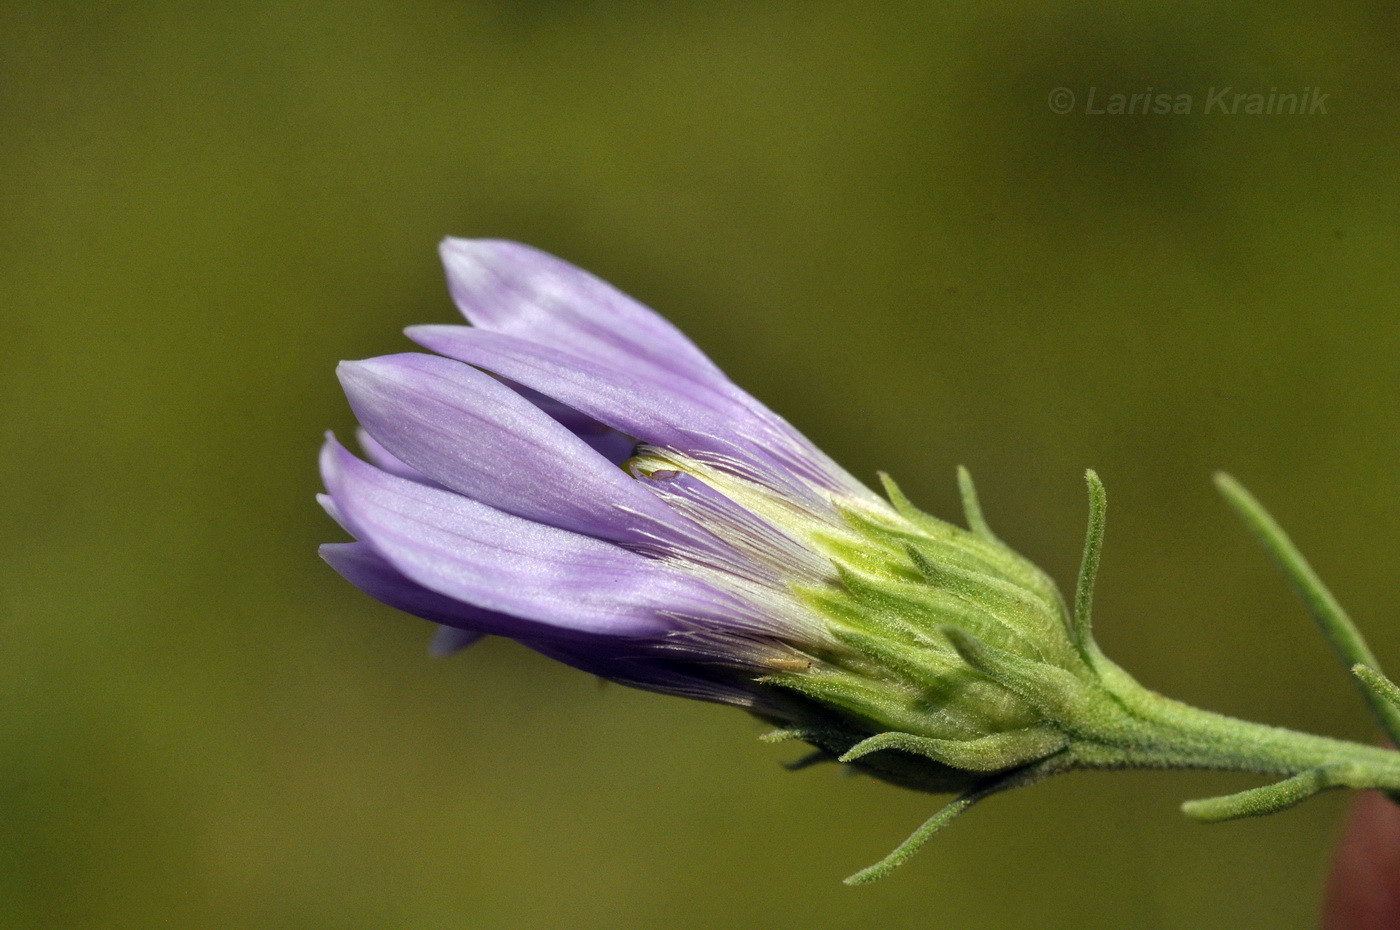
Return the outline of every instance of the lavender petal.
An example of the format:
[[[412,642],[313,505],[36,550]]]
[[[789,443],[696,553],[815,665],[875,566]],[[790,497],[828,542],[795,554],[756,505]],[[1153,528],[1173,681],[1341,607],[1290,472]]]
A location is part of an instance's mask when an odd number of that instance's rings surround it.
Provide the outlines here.
[[[751,678],[715,667],[677,662],[675,657],[648,655],[643,652],[630,654],[579,647],[574,644],[555,641],[531,641],[527,639],[522,644],[550,658],[590,674],[633,687],[688,698],[751,708],[759,707],[764,702],[753,686]]]
[[[638,444],[636,439],[539,392],[503,378],[501,381],[563,426],[614,465],[621,465],[634,455]]]
[[[439,484],[500,510],[564,529],[614,541],[639,542],[680,521],[670,509],[577,436],[507,385],[469,365],[436,356],[410,353],[341,364],[338,371],[349,401],[363,427],[396,458]]]
[[[447,238],[439,245],[452,297],[469,321],[482,329],[509,334],[615,367],[644,368],[654,375],[685,380],[722,389],[731,382],[677,327],[604,281],[552,255],[519,243],[499,240],[471,240]]]
[[[454,493],[389,475],[351,455],[332,438],[327,441],[322,458],[323,481],[353,536],[368,543],[405,577],[441,595],[522,621],[514,631],[485,630],[514,636],[568,634],[651,637],[666,635],[683,618],[732,616],[737,609],[727,596],[681,574],[662,563],[611,544],[512,515]]]
[[[694,454],[716,456],[755,467],[754,479],[776,485],[785,493],[809,493],[795,475],[854,496],[868,497],[870,492],[817,449],[785,421],[736,388],[734,394],[724,396],[694,389],[685,382],[655,378],[640,372],[615,368],[569,354],[565,351],[499,333],[455,325],[410,326],[405,333],[425,348],[484,368],[548,396],[600,422],[646,442]]]
[[[593,419],[646,442],[680,448],[694,445],[696,433],[716,431],[733,434],[758,423],[746,410],[728,398],[695,392],[688,384],[654,378],[630,369],[618,368],[569,354],[565,351],[517,337],[476,328],[452,325],[409,326],[405,334],[425,348],[487,369],[561,402]]]
[[[384,471],[397,476],[427,484],[437,484],[430,479],[395,456],[362,427],[356,430],[356,439],[363,452],[366,459],[372,464]]]
[[[319,549],[320,556],[348,581],[377,600],[391,607],[447,627],[469,630],[479,638],[482,625],[505,629],[512,618],[504,618],[429,590],[403,576],[370,546],[362,542],[323,544]]]

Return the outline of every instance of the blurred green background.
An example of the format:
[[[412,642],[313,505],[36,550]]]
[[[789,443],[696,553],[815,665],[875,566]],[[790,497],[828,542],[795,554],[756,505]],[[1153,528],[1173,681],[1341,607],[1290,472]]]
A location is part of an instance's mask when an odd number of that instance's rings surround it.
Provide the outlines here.
[[[19,928],[720,928],[1296,928],[1311,924],[1346,797],[1333,794],[1275,818],[1203,828],[1177,814],[1179,800],[1253,785],[1251,778],[1193,773],[1082,773],[988,802],[885,883],[849,890],[838,879],[884,855],[939,802],[822,768],[790,775],[777,765],[798,751],[754,742],[761,727],[738,712],[609,687],[497,640],[445,661],[426,656],[427,625],[377,606],[318,562],[315,544],[341,537],[312,501],[321,431],[353,429],[332,369],[337,360],[406,350],[401,326],[455,320],[433,249],[444,234],[524,239],[593,270],[666,313],[743,384],[865,479],[886,468],[929,510],[957,514],[954,466],[972,467],[993,526],[1067,585],[1073,582],[1085,517],[1082,468],[1099,468],[1114,502],[1095,615],[1104,649],[1153,688],[1225,713],[1358,739],[1374,739],[1362,707],[1303,612],[1211,489],[1211,470],[1229,468],[1272,506],[1391,663],[1400,668],[1394,565],[1400,526],[1397,352],[1400,348],[1400,23],[1390,3],[1130,5],[413,1],[390,4],[9,3],[0,18],[0,794],[0,926]],[[1204,114],[1209,89],[1328,93],[1325,115]],[[1193,94],[1191,115],[1089,115],[1088,90]],[[1076,94],[1073,113],[1050,111],[1054,87]]]

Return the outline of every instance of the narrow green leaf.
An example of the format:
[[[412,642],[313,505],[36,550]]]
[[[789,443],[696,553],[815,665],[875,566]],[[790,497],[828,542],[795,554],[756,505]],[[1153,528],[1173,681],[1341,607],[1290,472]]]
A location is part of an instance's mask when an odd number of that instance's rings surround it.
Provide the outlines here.
[[[1032,785],[1066,768],[1053,757],[1042,762],[1018,769],[1001,777],[992,779],[958,797],[937,812],[885,858],[845,879],[847,885],[865,884],[882,878],[909,859],[936,833],[978,802],[995,794],[1016,788]]]
[[[1400,708],[1400,688],[1387,677],[1376,670],[1364,664],[1358,663],[1352,667],[1352,672],[1372,695],[1373,701],[1378,700],[1383,701],[1394,707]]]
[[[1199,821],[1209,823],[1270,814],[1290,808],[1325,789],[1338,786],[1340,782],[1334,779],[1331,767],[1322,766],[1306,770],[1290,778],[1268,785],[1225,796],[1189,801],[1182,804],[1183,813]]]
[[[854,885],[866,884],[884,877],[913,856],[931,837],[984,796],[976,792],[969,792],[952,801],[931,817],[893,851],[878,862],[844,879],[845,884]]]
[[[1230,505],[1241,517],[1282,571],[1348,670],[1359,664],[1379,672],[1380,666],[1359,630],[1285,532],[1258,500],[1230,475],[1220,472],[1215,475],[1215,484]],[[1366,686],[1363,679],[1357,678],[1357,685],[1392,743],[1400,744],[1400,706],[1390,702],[1380,693]]]

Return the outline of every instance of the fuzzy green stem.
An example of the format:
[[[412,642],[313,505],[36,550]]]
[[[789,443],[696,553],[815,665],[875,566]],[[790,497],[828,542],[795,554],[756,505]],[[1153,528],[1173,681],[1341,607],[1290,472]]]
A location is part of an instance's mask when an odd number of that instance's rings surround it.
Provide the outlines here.
[[[1314,769],[1326,769],[1326,787],[1380,788],[1389,791],[1400,790],[1400,752],[1241,720],[1183,704],[1146,690],[1115,667],[1106,679],[1120,711],[1100,718],[1071,738],[1075,740],[1069,751],[1076,765],[1099,768],[1194,768],[1241,771],[1292,777]]]

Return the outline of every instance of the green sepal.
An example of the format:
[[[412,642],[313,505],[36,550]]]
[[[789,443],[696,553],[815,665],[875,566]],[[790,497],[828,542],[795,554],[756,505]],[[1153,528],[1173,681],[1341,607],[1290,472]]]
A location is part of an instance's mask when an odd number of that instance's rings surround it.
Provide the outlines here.
[[[970,771],[991,772],[1013,769],[1047,757],[1065,748],[1069,742],[1063,734],[1045,726],[997,733],[971,740],[936,739],[897,732],[888,732],[874,735],[862,741],[838,758],[842,762],[851,762],[871,753],[891,749],[922,755],[949,766]]]
[[[781,727],[759,735],[760,742],[775,744],[793,741],[802,741],[821,748],[834,758],[860,738],[859,731],[846,730],[836,725],[813,724],[796,727]]]
[[[1059,667],[1021,657],[991,645],[955,627],[946,627],[945,634],[951,643],[968,664],[1018,695],[1047,719],[1071,731],[1080,723],[1099,719],[1103,715],[1097,710],[1108,698],[1075,674]]]
[[[907,559],[904,552],[910,544],[917,544],[926,549],[936,560],[1004,580],[1019,580],[1024,575],[1007,556],[1007,551],[999,551],[971,533],[958,527],[938,521],[948,531],[939,533],[925,532],[923,527],[909,523],[894,525],[863,510],[837,504],[837,510],[852,532],[847,534],[817,532],[814,536],[816,543],[838,561],[874,575],[914,581],[921,577]]]
[[[978,599],[947,588],[940,588],[924,582],[875,581],[843,567],[838,570],[845,589],[860,602],[861,609],[852,613],[859,618],[879,617],[880,624],[906,631],[911,644],[936,642],[940,639],[935,632],[936,627],[945,624],[959,626],[1004,647],[1041,655],[1042,651],[1031,637],[1010,619],[996,613]]]
[[[932,586],[949,591],[1000,621],[1006,627],[1015,632],[1026,631],[1023,637],[1031,642],[1037,657],[1050,661],[1075,662],[1078,658],[1067,638],[1063,615],[1058,612],[1057,605],[1048,603],[1020,585],[936,561],[918,545],[911,545],[906,548],[908,556],[923,577]]]
[[[946,560],[1011,581],[1033,592],[1068,617],[1058,586],[1044,571],[1003,542],[988,529],[983,533],[975,529],[964,529],[925,512],[913,505],[888,475],[881,474],[881,480],[895,510],[919,533],[898,533],[906,544],[912,542],[918,544],[939,561]],[[974,491],[972,497],[976,514],[982,513]],[[970,475],[963,495],[964,507],[968,502],[967,489],[971,484]],[[843,516],[850,522],[852,514],[843,511]],[[970,525],[976,519],[969,514]],[[887,532],[895,532],[890,527],[885,527]],[[969,564],[970,559],[975,559],[977,564]]]
[[[811,731],[801,728],[777,728],[761,734],[758,738],[761,742],[773,744],[797,740],[806,740],[810,738]]]
[[[900,554],[911,542],[927,548],[937,559],[1006,580],[1026,580],[1036,569],[1003,544],[990,541],[970,531],[914,508],[886,475],[886,489],[892,493],[896,509],[906,522],[898,526],[877,518],[865,510],[838,507],[843,518],[863,540],[877,540],[889,554]]]
[[[1004,730],[1026,727],[1037,719],[1033,710],[1014,693],[970,668],[946,640],[925,648],[906,648],[860,631],[832,626],[831,632],[839,641],[872,658],[915,690],[925,710],[918,731],[925,735],[969,739]]]
[[[977,535],[991,542],[1000,544],[1002,542],[990,528],[985,519],[977,492],[970,473],[966,467],[959,465],[957,471],[958,483],[966,520],[970,530]]]
[[[1107,501],[1105,488],[1095,472],[1091,469],[1086,472],[1090,504],[1088,525],[1077,584],[1073,620],[1073,626],[1076,643],[1085,661],[1094,664],[1098,656],[1098,650],[1092,638],[1091,625],[1092,600],[1102,549],[1106,520]]]
[[[853,718],[850,722],[856,732],[892,729],[919,729],[929,723],[931,711],[936,710],[910,689],[902,689],[878,682],[872,684],[856,674],[828,671],[818,674],[774,674],[757,679],[761,683],[781,687],[798,693],[812,699],[837,715]],[[820,733],[805,733],[801,738],[827,745]],[[848,740],[842,751],[858,740]]]
[[[940,637],[921,644],[899,642],[882,636],[878,633],[844,626],[833,623],[827,627],[834,639],[850,648],[864,658],[871,660],[883,670],[893,673],[906,685],[918,691],[937,689],[937,685],[944,677],[967,668],[954,649]]]
[[[953,525],[929,514],[916,507],[899,487],[891,475],[881,471],[877,473],[888,498],[897,512],[906,519],[924,529],[934,531],[941,535],[947,534],[958,529]]]

